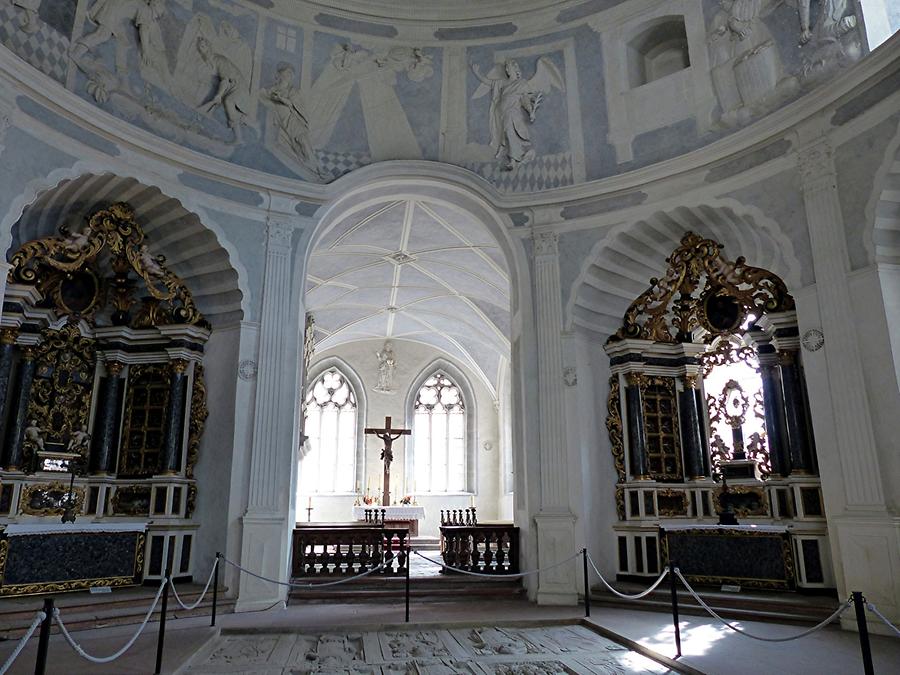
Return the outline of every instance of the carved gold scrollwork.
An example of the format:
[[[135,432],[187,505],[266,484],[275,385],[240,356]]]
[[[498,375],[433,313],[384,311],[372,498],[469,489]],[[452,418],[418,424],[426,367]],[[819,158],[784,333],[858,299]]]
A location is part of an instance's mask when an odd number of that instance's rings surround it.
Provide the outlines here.
[[[202,365],[198,363],[195,366],[190,408],[188,447],[186,466],[186,478],[193,478],[194,472],[194,467],[199,456],[199,446],[209,412],[207,406],[207,391],[204,378],[204,371]]]
[[[83,232],[71,232],[63,227],[58,235],[27,242],[12,256],[9,281],[38,285],[44,296],[53,298],[55,306],[64,313],[90,320],[99,308],[103,294],[102,284],[96,270],[97,257],[105,250],[110,253],[113,275],[105,280],[114,310],[114,321],[123,322],[133,304],[134,282],[129,278],[132,272],[142,280],[151,299],[136,316],[136,325],[159,325],[169,323],[195,324],[204,321],[182,279],[166,267],[164,256],[151,254],[145,241],[145,235],[130,205],[120,202],[94,213],[89,219]]]
[[[626,479],[624,442],[622,421],[620,407],[620,387],[618,375],[613,375],[609,381],[610,387],[607,404],[607,412],[606,427],[609,435],[614,461],[619,483],[624,483]]]
[[[693,330],[701,326],[714,335],[731,332],[741,325],[748,315],[789,310],[794,307],[794,302],[782,280],[769,271],[747,265],[743,256],[731,263],[721,255],[721,244],[688,231],[684,236],[679,247],[667,258],[668,268],[665,278],[650,278],[650,287],[633,302],[624,315],[623,325],[610,340],[641,339],[667,343],[690,341]]]
[[[22,514],[41,516],[58,515],[63,513],[70,493],[69,486],[60,482],[27,485],[23,487],[20,499],[20,510]],[[76,514],[81,513],[85,497],[84,488],[76,486],[71,489],[75,500],[74,510]]]

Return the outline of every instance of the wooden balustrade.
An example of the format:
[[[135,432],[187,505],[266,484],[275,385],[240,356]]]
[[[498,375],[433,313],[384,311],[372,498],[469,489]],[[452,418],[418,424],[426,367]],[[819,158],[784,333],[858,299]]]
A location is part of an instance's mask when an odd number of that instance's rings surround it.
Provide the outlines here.
[[[477,516],[476,507],[461,509],[449,509],[440,511],[440,522],[441,526],[472,526],[477,525]]]
[[[385,567],[371,576],[403,576],[408,562],[407,546],[409,535],[407,528],[355,523],[308,523],[298,524],[293,533],[292,560],[292,578],[359,575],[386,561],[393,556]]]
[[[467,571],[496,575],[515,574],[519,572],[519,528],[509,524],[482,524],[478,525],[445,525],[440,528],[442,539],[442,557],[446,565]],[[447,574],[449,570],[441,569]]]

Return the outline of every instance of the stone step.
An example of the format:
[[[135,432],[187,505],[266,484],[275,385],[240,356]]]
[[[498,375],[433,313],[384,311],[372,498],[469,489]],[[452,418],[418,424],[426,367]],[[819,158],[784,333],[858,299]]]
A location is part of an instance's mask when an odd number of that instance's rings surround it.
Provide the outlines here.
[[[412,576],[410,580],[410,596],[419,599],[435,598],[440,599],[452,598],[465,599],[477,598],[482,601],[489,598],[509,599],[521,596],[525,592],[520,580],[500,577],[492,578],[480,578],[458,575],[442,575],[436,574],[429,576]],[[307,602],[333,600],[359,601],[380,600],[387,598],[403,598],[405,594],[405,577],[399,576],[373,578],[367,577],[352,580],[340,585],[306,589],[293,589],[290,594],[291,602]],[[333,580],[324,577],[293,579],[295,583],[321,584]]]
[[[745,592],[741,593],[726,593],[710,589],[696,589],[712,609],[725,618],[765,621],[773,620],[809,624],[817,624],[831,615],[839,603],[836,598],[824,595],[804,595],[792,592],[776,593]],[[600,585],[591,588],[592,603],[619,608],[671,613],[671,594],[667,580],[658,589],[640,600],[628,600],[619,598]],[[710,616],[685,589],[681,588],[677,592],[679,613]],[[622,593],[635,594],[644,589],[640,585],[615,583],[614,587]]]

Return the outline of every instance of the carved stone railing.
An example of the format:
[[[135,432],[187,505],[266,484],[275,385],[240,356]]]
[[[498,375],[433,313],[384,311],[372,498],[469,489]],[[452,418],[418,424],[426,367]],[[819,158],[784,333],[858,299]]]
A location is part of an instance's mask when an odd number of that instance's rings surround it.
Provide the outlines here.
[[[384,562],[393,556],[383,569],[376,572],[372,576],[397,576],[405,574],[407,559],[408,529],[399,527],[353,523],[308,523],[298,524],[293,533],[292,552],[292,577],[327,577],[350,576],[360,574]]]
[[[472,526],[477,525],[477,516],[476,507],[461,509],[449,509],[440,511],[440,520],[441,526]]]
[[[495,575],[515,574],[519,572],[519,528],[509,524],[483,524],[466,526],[445,525],[440,528],[442,540],[442,557],[446,565],[468,571]]]

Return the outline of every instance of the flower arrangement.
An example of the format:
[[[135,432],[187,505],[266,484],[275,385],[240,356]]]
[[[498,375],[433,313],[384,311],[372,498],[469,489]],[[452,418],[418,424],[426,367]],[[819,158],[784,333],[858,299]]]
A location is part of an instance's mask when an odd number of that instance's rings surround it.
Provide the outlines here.
[[[409,505],[413,503],[413,497],[409,495],[405,495],[400,501],[400,504],[405,505]]]

